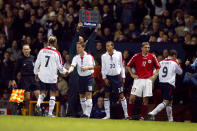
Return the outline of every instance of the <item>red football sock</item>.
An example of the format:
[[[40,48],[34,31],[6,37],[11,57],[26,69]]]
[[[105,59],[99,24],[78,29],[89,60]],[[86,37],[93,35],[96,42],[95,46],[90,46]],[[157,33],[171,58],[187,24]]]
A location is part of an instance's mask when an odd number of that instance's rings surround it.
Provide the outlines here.
[[[144,117],[147,112],[147,105],[142,105],[141,108],[141,112],[140,117]]]
[[[134,104],[128,104],[128,114],[131,118],[132,117],[133,109],[134,108]]]

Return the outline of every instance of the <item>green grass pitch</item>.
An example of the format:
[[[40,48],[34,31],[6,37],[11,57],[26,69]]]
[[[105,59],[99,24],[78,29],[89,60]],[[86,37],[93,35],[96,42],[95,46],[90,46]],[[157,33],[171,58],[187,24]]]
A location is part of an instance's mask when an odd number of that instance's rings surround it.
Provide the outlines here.
[[[197,131],[197,124],[193,123],[189,123],[171,122],[172,123],[166,122],[161,122],[145,121],[123,120],[105,120],[91,119],[69,118],[57,117],[55,118],[45,117],[23,116],[0,116],[0,131]]]

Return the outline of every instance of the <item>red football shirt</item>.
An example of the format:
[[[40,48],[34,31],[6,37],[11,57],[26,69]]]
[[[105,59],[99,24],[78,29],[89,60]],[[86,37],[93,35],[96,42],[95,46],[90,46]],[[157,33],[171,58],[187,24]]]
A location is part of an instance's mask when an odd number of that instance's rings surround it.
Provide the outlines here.
[[[142,53],[138,53],[134,55],[128,63],[127,66],[131,67],[135,67],[136,72],[136,76],[137,74],[139,78],[148,78],[152,76],[153,74],[153,72],[154,68],[159,69],[160,69],[160,65],[157,59],[154,54],[149,53],[145,56],[142,55]]]

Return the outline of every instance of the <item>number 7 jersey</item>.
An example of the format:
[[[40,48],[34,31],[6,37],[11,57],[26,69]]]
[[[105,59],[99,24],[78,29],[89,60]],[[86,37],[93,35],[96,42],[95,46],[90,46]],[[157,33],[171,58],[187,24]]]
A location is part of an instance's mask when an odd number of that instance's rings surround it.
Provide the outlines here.
[[[175,86],[175,84],[176,74],[181,75],[182,73],[183,72],[181,67],[178,62],[170,58],[168,58],[164,59],[164,60],[160,62],[161,67],[159,73],[159,82],[164,83],[168,83],[174,86]]]
[[[57,83],[57,81],[58,73],[57,75],[58,70],[61,74],[65,74],[67,70],[63,67],[62,62],[61,56],[59,52],[54,47],[48,46],[48,47],[41,49],[37,57],[37,59],[35,63],[34,70],[34,74],[37,75],[38,75],[39,79],[44,83]]]

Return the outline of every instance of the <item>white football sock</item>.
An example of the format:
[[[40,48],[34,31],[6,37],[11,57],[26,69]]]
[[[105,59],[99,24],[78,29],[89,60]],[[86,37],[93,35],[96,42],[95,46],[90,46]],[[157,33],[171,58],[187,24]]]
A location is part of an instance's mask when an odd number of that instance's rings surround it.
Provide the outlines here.
[[[80,103],[82,108],[83,114],[86,114],[86,98],[80,98]]]
[[[43,92],[42,94],[40,94],[38,99],[37,102],[37,106],[41,107],[40,106],[40,104],[44,102],[43,101],[46,96]]]
[[[49,102],[49,110],[48,114],[51,115],[52,115],[54,109],[55,103],[55,96],[51,96]]]
[[[105,116],[110,118],[110,102],[109,98],[104,98],[104,106],[106,114],[107,115]]]
[[[166,104],[162,102],[162,103],[159,104],[151,113],[151,114],[156,115],[158,114],[156,113],[158,113],[166,107]]]
[[[121,102],[124,113],[125,118],[129,117],[128,116],[128,113],[127,102],[125,98],[125,96],[122,100],[121,98]]]
[[[86,102],[86,113],[89,118],[92,110],[92,99],[87,99]]]
[[[166,106],[166,110],[168,119],[168,121],[173,121],[172,110],[172,106]]]

